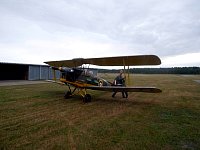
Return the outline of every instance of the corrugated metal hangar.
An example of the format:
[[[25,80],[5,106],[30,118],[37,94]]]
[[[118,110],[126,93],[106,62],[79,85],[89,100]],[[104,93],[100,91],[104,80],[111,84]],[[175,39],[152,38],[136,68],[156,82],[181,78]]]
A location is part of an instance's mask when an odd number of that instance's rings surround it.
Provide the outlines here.
[[[49,67],[51,66],[43,65],[26,64],[8,63],[0,62],[0,80],[48,80],[53,78],[53,76],[52,69]],[[59,78],[60,76],[60,72],[58,71],[56,71],[56,78]]]

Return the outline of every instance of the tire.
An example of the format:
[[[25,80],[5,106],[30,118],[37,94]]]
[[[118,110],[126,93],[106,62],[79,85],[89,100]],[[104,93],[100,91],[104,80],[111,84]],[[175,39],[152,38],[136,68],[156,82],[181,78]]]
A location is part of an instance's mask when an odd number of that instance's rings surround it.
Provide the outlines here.
[[[91,95],[90,94],[86,94],[83,101],[85,103],[91,102]]]

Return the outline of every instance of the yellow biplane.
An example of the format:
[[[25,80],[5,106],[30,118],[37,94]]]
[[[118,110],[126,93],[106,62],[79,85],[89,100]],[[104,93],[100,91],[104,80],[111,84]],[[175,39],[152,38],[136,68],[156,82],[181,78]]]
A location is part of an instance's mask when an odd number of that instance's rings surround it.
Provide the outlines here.
[[[87,93],[86,89],[103,91],[118,92],[139,92],[158,93],[162,92],[161,90],[155,87],[145,87],[123,86],[113,85],[113,83],[99,77],[93,75],[92,73],[88,72],[88,67],[87,69],[83,67],[86,63],[87,64],[102,66],[124,66],[124,70],[127,65],[129,71],[129,66],[150,65],[160,65],[161,61],[159,57],[154,55],[139,55],[135,56],[126,56],[112,57],[94,58],[90,58],[86,59],[80,58],[70,60],[52,61],[44,62],[47,64],[51,66],[54,71],[54,81],[51,82],[67,85],[69,89],[67,93],[65,94],[65,98],[69,98],[76,94],[81,95],[83,98],[83,102],[90,102],[91,100],[91,95]],[[60,80],[58,83],[56,80],[55,74],[55,70],[59,70],[61,74],[60,76]],[[71,86],[75,88],[71,91]]]

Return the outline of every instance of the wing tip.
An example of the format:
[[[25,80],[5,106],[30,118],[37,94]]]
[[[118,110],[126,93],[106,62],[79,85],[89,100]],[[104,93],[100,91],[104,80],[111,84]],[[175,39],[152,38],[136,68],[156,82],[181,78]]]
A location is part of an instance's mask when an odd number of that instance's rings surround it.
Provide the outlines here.
[[[155,62],[154,65],[160,65],[161,63],[161,58],[160,60],[159,56],[155,55],[151,55]]]

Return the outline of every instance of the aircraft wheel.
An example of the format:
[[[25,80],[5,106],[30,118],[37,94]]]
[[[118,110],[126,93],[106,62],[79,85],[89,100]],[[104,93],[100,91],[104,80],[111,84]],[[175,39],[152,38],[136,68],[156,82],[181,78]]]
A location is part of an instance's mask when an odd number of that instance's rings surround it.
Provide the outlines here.
[[[71,97],[72,95],[72,94],[69,90],[64,96],[65,99],[67,99]]]
[[[86,94],[84,98],[84,102],[86,103],[91,102],[91,95],[90,94]]]

